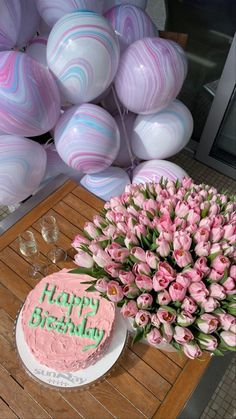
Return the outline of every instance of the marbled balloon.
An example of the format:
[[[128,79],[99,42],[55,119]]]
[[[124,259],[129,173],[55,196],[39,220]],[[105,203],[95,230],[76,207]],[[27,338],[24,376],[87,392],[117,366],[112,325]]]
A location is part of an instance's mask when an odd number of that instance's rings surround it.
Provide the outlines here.
[[[139,115],[136,120],[133,129],[131,140],[131,145],[134,155],[143,160],[158,159],[165,159],[179,152],[189,142],[193,129],[193,119],[191,114],[187,107],[183,103],[178,100],[174,100],[168,107],[157,113],[145,115]]]
[[[105,12],[115,6],[122,4],[128,4],[135,5],[135,6],[140,8],[144,10],[146,8],[147,4],[147,0],[104,0],[104,12]]]
[[[65,15],[73,12],[79,10],[89,10],[97,12],[101,14],[103,10],[104,0],[36,0],[36,3],[39,13],[47,24],[52,27],[57,21]]]
[[[115,33],[110,25],[104,17],[94,12],[81,11],[72,13],[66,15],[57,22],[50,33],[47,46],[47,56],[48,66],[57,79],[59,87],[62,92],[69,103],[78,104],[91,101],[96,98],[108,88],[116,74],[119,62],[120,49],[118,40]]]
[[[171,162],[164,160],[149,160],[151,161],[144,162],[140,164],[134,169],[133,174],[132,183],[137,184],[144,183],[152,181],[158,182],[161,178],[161,177],[170,179],[171,180],[181,179],[185,176],[188,176],[186,172],[182,168],[175,164]]]
[[[145,114],[157,112],[168,106],[171,102],[178,94],[181,88],[187,73],[187,63],[185,54],[182,48],[175,42],[156,37],[154,38],[146,38],[137,41],[130,45],[122,55],[115,80],[115,86],[118,97],[124,106],[135,113],[140,113]]]
[[[43,147],[39,144],[31,140],[22,137],[7,135],[2,135],[0,138],[0,204],[7,205],[17,204],[31,195],[36,189],[38,187],[44,176],[46,165],[46,153]]]
[[[60,98],[58,89],[55,81],[49,70],[34,60],[26,54],[18,52],[12,51],[10,52],[0,52],[0,129],[9,134],[13,134],[29,137],[34,136],[38,136],[50,130],[55,124],[59,116],[60,110]]]
[[[117,196],[123,193],[125,189],[126,185],[130,184],[130,180],[128,175],[123,169],[116,167],[110,167],[105,170],[101,172],[91,175],[86,175],[82,178],[80,184],[92,193],[102,199],[106,201],[111,199],[112,197]]]
[[[31,40],[31,41],[26,49],[26,53],[32,58],[37,61],[41,64],[47,67],[47,58],[46,54],[48,37],[47,35],[40,35]]]
[[[16,45],[17,40],[19,33],[21,21],[21,5],[19,0],[1,0],[0,9],[0,51],[9,50]]]
[[[57,124],[55,130],[55,143],[57,151],[65,163],[71,167],[84,173],[95,173],[103,170],[110,166],[116,157],[120,146],[120,136],[118,127],[113,117],[106,111],[97,105],[91,104],[84,104],[80,106],[75,106],[64,112]]]
[[[158,32],[154,24],[149,16],[141,9],[133,5],[128,4],[124,4],[111,8],[105,15],[111,25],[116,33],[118,37],[120,44],[121,51],[123,52],[129,45],[138,40],[147,37],[151,37],[158,36]]]

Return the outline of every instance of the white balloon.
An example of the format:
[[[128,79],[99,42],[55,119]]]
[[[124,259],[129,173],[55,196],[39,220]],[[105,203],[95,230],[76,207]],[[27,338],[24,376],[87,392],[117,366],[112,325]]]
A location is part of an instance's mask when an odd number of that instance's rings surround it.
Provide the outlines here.
[[[164,160],[149,160],[151,161],[144,162],[140,164],[134,169],[133,174],[132,183],[135,184],[145,183],[153,181],[158,182],[162,177],[170,180],[174,180],[181,179],[185,176],[188,176],[186,172],[182,168],[175,164],[171,162]]]
[[[48,67],[47,62],[47,58],[46,54],[47,48],[48,35],[40,35],[32,40],[29,45],[26,49],[26,53],[32,58],[40,63],[46,67]]]
[[[131,145],[134,155],[143,160],[158,159],[165,159],[179,152],[188,142],[191,136],[193,129],[193,119],[191,114],[187,107],[181,102],[175,99],[168,107],[157,113],[145,115],[139,115],[136,119],[133,130],[131,141]]]
[[[82,178],[80,184],[92,193],[97,196],[104,200],[110,200],[112,197],[117,196],[123,193],[125,189],[126,185],[130,184],[130,180],[128,175],[123,169],[116,167],[109,167],[103,171],[90,175],[86,175]]]

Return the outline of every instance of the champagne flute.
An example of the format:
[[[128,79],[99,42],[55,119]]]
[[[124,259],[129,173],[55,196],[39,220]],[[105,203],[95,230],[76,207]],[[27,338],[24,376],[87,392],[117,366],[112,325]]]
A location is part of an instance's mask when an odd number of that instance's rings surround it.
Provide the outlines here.
[[[58,225],[54,216],[45,216],[41,221],[41,233],[43,238],[46,243],[55,245],[55,247],[52,249],[47,253],[47,257],[54,263],[60,262],[61,261],[65,261],[67,257],[67,252],[63,249],[59,247],[56,246],[56,243],[58,241],[59,233],[59,229]]]
[[[19,249],[22,255],[26,256],[28,259],[32,261],[32,264],[29,266],[28,271],[29,276],[34,279],[38,279],[47,274],[48,270],[48,266],[45,264],[41,263],[37,260],[39,255],[38,245],[34,235],[32,231],[28,230],[18,235],[19,245]]]

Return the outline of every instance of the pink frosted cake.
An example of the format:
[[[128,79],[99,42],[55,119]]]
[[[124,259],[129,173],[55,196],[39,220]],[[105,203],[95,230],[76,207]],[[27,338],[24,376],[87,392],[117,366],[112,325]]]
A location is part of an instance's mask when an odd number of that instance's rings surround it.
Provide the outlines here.
[[[81,283],[92,279],[86,275],[69,274],[67,270],[63,270],[46,277],[40,281],[34,289],[29,294],[22,309],[22,324],[25,340],[33,355],[40,363],[57,371],[76,371],[80,369],[85,368],[94,363],[100,358],[109,345],[115,318],[115,311],[114,304],[102,298],[95,292],[85,292],[89,285]]]

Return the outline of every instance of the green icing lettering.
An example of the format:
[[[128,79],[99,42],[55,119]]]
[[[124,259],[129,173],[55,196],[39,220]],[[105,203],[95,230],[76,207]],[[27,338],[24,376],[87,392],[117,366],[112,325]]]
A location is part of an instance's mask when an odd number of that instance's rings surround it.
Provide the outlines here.
[[[57,320],[57,318],[53,316],[49,316],[48,318],[47,316],[46,323],[46,329],[50,331],[51,330],[55,330],[56,328],[56,326],[51,324]]]
[[[94,344],[89,345],[85,346],[82,350],[84,352],[91,348],[95,348],[99,345],[105,334],[105,331],[103,330],[99,330],[95,328],[96,329],[87,329],[90,330],[94,330],[93,337],[91,339],[95,340],[96,343]]]
[[[46,296],[48,295],[48,302],[49,304],[53,304],[55,303],[55,299],[54,301],[53,298],[56,288],[56,286],[52,287],[52,289],[48,289],[49,285],[50,284],[46,283],[45,287],[39,299],[40,302],[43,302]]]
[[[65,323],[65,318],[64,315],[61,319],[57,320],[57,324],[56,329],[57,332],[65,334],[67,332],[66,321]]]
[[[40,324],[40,327],[43,328],[44,328],[45,324],[45,323],[47,319],[48,314],[49,314],[47,310],[44,314],[45,316],[42,320]]]
[[[41,317],[42,310],[41,308],[35,307],[30,320],[29,321],[28,325],[30,326],[28,327],[38,327],[40,324],[42,320],[42,315]]]
[[[74,330],[76,335],[82,337],[84,333],[85,327],[86,329],[86,325],[87,319],[85,318],[84,317],[82,321],[79,325],[75,326],[75,329]]]

